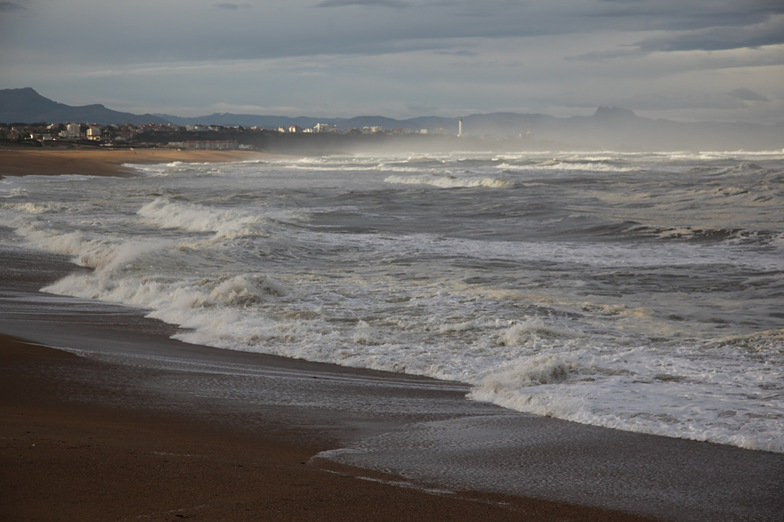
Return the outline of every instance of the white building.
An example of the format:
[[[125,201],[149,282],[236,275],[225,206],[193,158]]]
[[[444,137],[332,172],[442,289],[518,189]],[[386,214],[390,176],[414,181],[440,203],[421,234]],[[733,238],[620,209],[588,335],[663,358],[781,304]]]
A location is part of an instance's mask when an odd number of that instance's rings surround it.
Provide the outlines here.
[[[335,132],[338,130],[336,125],[334,125],[323,123],[317,123],[314,127],[314,132],[318,133]]]
[[[81,127],[79,123],[68,123],[66,127],[65,133],[64,137],[70,139],[79,139],[81,136]]]
[[[86,132],[86,136],[88,140],[99,141],[102,139],[102,131],[100,127],[93,126],[89,126]]]

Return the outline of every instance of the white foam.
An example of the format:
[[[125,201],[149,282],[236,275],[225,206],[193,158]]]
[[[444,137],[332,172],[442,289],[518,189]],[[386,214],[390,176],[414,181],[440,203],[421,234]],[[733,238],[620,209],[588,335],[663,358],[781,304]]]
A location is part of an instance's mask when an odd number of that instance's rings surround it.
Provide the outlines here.
[[[472,188],[476,187],[491,188],[502,188],[512,184],[508,180],[486,177],[466,177],[444,176],[428,177],[430,176],[405,176],[394,175],[386,177],[384,181],[388,183],[395,184],[428,185],[440,188]]]
[[[93,266],[89,259],[96,258],[102,258],[106,255],[107,249],[113,248],[110,240],[102,238],[91,239],[79,230],[65,233],[55,229],[47,228],[36,221],[31,221],[20,217],[12,220],[11,224],[18,235],[26,239],[30,245],[51,252],[74,256],[74,262],[83,266]]]
[[[30,202],[25,202],[23,203],[3,203],[0,207],[7,210],[29,214],[37,214],[54,213],[69,210],[69,206],[61,203],[55,202],[36,203]]]
[[[398,185],[427,185],[447,189],[481,187],[474,196],[491,198],[540,188],[523,182],[531,171],[543,186],[558,174],[631,170],[659,162],[677,171],[665,155],[567,154],[554,161],[550,155],[473,156],[399,157],[310,158],[276,165],[162,165],[145,168],[162,176],[95,180],[76,188],[62,180],[16,183],[0,207],[5,223],[33,247],[71,255],[76,263],[94,269],[64,278],[45,291],[121,303],[149,310],[149,315],[184,328],[176,337],[189,342],[462,381],[472,386],[471,397],[521,411],[609,427],[783,452],[782,332],[772,330],[745,335],[719,323],[697,333],[690,319],[670,320],[680,312],[680,294],[615,292],[614,279],[674,266],[677,274],[712,273],[719,267],[744,267],[771,272],[743,285],[774,283],[784,265],[774,238],[750,254],[738,235],[718,242],[689,241],[703,230],[690,221],[670,226],[645,225],[648,237],[581,241],[537,236],[514,241],[494,240],[491,232],[477,241],[459,231],[418,233],[410,228],[359,233],[335,232],[310,217],[329,212],[384,217],[353,194],[412,193]],[[722,185],[683,190],[683,200],[751,202],[740,177]],[[610,190],[600,204],[601,217],[643,208],[658,191],[644,190],[627,199],[624,190]],[[593,186],[584,199],[599,197],[605,186]],[[416,217],[414,207],[399,215],[401,222]],[[675,206],[656,211],[666,218],[680,210]],[[451,190],[438,193],[445,199],[462,193]],[[280,217],[295,219],[298,226],[282,224]],[[455,227],[474,224],[456,217]],[[274,191],[275,199],[256,196]],[[712,305],[725,305],[714,295]]]
[[[745,362],[747,375],[757,379],[756,383],[745,382],[746,376],[731,371],[724,375],[716,374],[713,366],[693,357],[672,355],[672,352],[651,353],[649,348],[640,347],[623,351],[613,350],[581,350],[551,355],[534,355],[500,367],[483,377],[473,388],[469,396],[474,399],[494,403],[514,410],[616,429],[735,445],[749,449],[784,452],[784,439],[781,435],[784,424],[784,411],[779,400],[784,390],[780,382],[781,371],[770,371],[765,364],[755,365]],[[749,389],[767,390],[772,400],[764,413],[755,410],[748,401]],[[723,368],[732,368],[731,354]],[[755,426],[753,433],[748,426],[752,418]]]
[[[260,226],[266,221],[262,218],[248,215],[233,210],[212,208],[181,202],[173,202],[167,198],[159,197],[139,209],[138,214],[147,219],[149,223],[164,228],[175,228],[191,232],[213,232],[222,237],[230,237],[256,235],[260,232]]]

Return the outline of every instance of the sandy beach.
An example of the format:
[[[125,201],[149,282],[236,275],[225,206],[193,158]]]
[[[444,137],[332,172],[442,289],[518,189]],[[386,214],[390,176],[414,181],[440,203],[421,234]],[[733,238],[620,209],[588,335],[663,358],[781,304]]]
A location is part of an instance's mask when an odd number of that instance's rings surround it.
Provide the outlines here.
[[[0,517],[4,520],[176,520],[184,518],[203,520],[495,520],[643,520],[632,515],[564,503],[472,492],[430,492],[393,485],[398,477],[332,464],[309,462],[316,453],[338,446],[332,429],[324,429],[324,419],[314,415],[309,421],[300,410],[275,407],[245,411],[209,411],[214,407],[193,400],[175,401],[148,388],[147,382],[158,375],[155,370],[118,365],[77,356],[17,337],[0,334]],[[120,150],[49,150],[20,148],[0,151],[0,176],[86,173],[97,175],[128,175],[124,163],[205,162],[248,160],[263,157],[260,153],[237,151],[185,151],[154,149]],[[68,272],[70,266],[61,259],[5,258],[0,276],[0,298],[12,298],[2,306],[9,318],[18,305],[13,302],[20,295],[35,295],[36,289]],[[0,331],[49,340],[49,345],[76,348],[94,343],[106,345],[106,339],[62,316],[2,323]],[[111,328],[118,342],[150,346],[153,340],[164,342],[168,327],[132,315],[111,318],[102,326]],[[76,312],[90,324],[96,320]]]
[[[143,164],[165,163],[177,161],[197,163],[253,160],[269,156],[259,152],[234,150],[228,151],[184,150],[156,148],[130,148],[126,149],[96,148],[76,148],[72,149],[20,147],[4,149],[0,146],[0,176],[79,174],[118,176],[130,174],[133,170],[122,165],[130,163]]]
[[[78,356],[7,335],[0,336],[0,518],[6,520],[242,520],[642,520],[646,518],[601,509],[521,497],[483,493],[415,489],[399,477],[310,460],[317,452],[338,446],[334,435],[355,419],[326,418],[316,413],[290,408],[255,406],[249,409],[192,398],[174,398],[149,386],[157,379],[178,377],[176,372],[117,365]],[[45,330],[62,345],[79,346],[77,330],[90,334],[89,326],[61,330],[52,316],[44,323],[27,323],[40,333]],[[117,342],[148,344],[159,332],[138,334],[135,330],[148,321],[118,319]],[[0,331],[16,329],[6,321]],[[107,340],[99,335],[92,338],[103,345]],[[292,366],[308,365],[294,361]]]
[[[5,520],[175,520],[188,517],[199,520],[465,520],[561,520],[636,519],[595,510],[540,501],[491,496],[431,494],[359,478],[355,476],[394,480],[351,468],[329,472],[307,463],[310,457],[328,445],[326,440],[313,439],[311,443],[287,441],[284,435],[271,435],[262,430],[241,430],[226,424],[194,419],[185,412],[161,412],[151,408],[105,406],[97,396],[110,392],[72,375],[96,373],[128,378],[128,372],[2,335],[0,342],[2,402],[0,406],[2,425],[0,488],[0,515]]]
[[[614,430],[514,412],[489,404],[466,400],[467,385],[400,374],[348,368],[180,342],[171,338],[177,328],[144,316],[143,310],[42,293],[38,290],[77,269],[67,256],[30,251],[17,244],[0,255],[0,520],[12,520],[454,520],[779,520],[784,508],[784,455],[727,446]],[[0,175],[85,173],[125,175],[122,164],[168,161],[225,161],[263,156],[253,153],[229,152],[165,151],[155,149],[129,160],[134,151],[74,151],[24,150],[0,151]],[[399,459],[393,441],[436,422],[453,428],[423,447],[403,447],[410,460]],[[317,456],[323,451],[364,447],[356,468]],[[417,468],[438,470],[422,480]]]

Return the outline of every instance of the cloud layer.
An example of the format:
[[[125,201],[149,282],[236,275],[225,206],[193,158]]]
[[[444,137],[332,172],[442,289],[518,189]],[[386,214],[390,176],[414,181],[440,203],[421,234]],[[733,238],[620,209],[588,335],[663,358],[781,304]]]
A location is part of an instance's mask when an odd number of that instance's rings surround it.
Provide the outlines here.
[[[217,2],[206,0],[138,0],[134,2],[20,0],[0,2],[0,88],[30,86],[49,97],[71,104],[100,102],[119,110],[202,114],[216,109],[340,116],[374,113],[402,117],[428,113],[448,115],[498,111],[541,112],[562,115],[587,113],[599,105],[623,106],[650,116],[676,119],[784,121],[784,3],[767,0],[664,0],[653,2],[622,0],[490,0],[479,3],[460,0],[312,0]]]

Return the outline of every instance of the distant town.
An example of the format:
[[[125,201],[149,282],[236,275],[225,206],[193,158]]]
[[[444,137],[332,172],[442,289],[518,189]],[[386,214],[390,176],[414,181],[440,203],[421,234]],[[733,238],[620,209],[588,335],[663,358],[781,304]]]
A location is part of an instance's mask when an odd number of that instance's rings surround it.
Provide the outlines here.
[[[456,118],[425,116],[401,120],[380,116],[361,116],[350,118],[326,118],[231,114],[225,113],[189,118],[167,115],[138,115],[114,111],[98,104],[76,107],[49,100],[30,88],[0,90],[0,123],[0,142],[0,146],[140,148],[144,147],[211,150],[255,150],[267,152],[320,154],[394,150],[416,152],[468,150],[516,151],[523,150],[615,150],[619,151],[664,150],[782,150],[784,122],[770,125],[723,122],[678,122],[640,117],[631,110],[614,107],[600,107],[590,116],[556,117],[540,114],[495,113],[466,115]]]
[[[265,149],[274,144],[285,147],[286,135],[352,136],[396,136],[436,134],[446,137],[448,133],[443,129],[431,134],[428,130],[413,131],[401,129],[388,130],[378,126],[369,126],[340,131],[336,125],[319,123],[310,128],[302,128],[295,125],[270,129],[255,127],[208,125],[182,125],[153,123],[140,125],[124,124],[104,125],[72,122],[68,123],[0,124],[0,141],[19,145],[55,147],[59,146],[118,147],[160,147],[201,150],[248,150]],[[324,137],[311,139],[311,143],[326,142]]]

